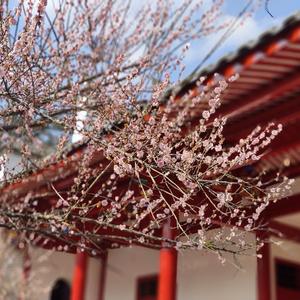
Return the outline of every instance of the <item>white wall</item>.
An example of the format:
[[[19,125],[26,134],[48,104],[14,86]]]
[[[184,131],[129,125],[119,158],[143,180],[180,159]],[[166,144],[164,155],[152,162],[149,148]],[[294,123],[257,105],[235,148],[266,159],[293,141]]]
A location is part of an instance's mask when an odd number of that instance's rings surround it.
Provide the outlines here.
[[[41,300],[48,300],[50,291],[54,284],[57,279],[64,279],[71,284],[73,265],[74,256],[70,254],[58,252],[52,252],[45,250],[39,249],[35,249],[30,252],[31,261],[31,265],[30,276],[34,276],[30,284],[34,284],[38,291]]]
[[[44,291],[40,295],[39,300],[48,300],[50,291],[54,284],[56,280],[62,278],[68,281],[71,285],[72,281],[73,273],[75,262],[75,255],[59,252],[53,252],[49,254],[49,252],[44,250],[36,249],[32,255],[32,265],[33,263],[32,271],[38,281],[37,286],[43,287]],[[100,275],[101,259],[89,258],[88,261],[88,270],[86,286],[85,297],[86,300],[98,300],[98,288],[100,280]]]
[[[215,300],[219,299],[226,300],[256,300],[256,258],[252,256],[242,257],[238,259],[243,270],[237,270],[239,269],[228,262],[224,267],[215,255],[196,251],[186,251],[179,253],[178,266],[178,300]],[[141,247],[134,247],[130,249],[118,249],[110,251],[108,261],[108,268],[105,300],[134,300],[136,289],[136,277],[143,275],[149,275],[158,273],[159,261],[159,255],[158,251],[140,248]]]
[[[98,300],[99,298],[99,290],[100,278],[101,262],[102,264],[101,259],[97,258],[98,259],[89,257],[88,262],[88,273],[86,286],[85,291],[85,299],[88,300]]]
[[[228,262],[223,266],[215,255],[198,251],[185,251],[178,254],[178,300],[256,300],[256,258],[253,256],[239,257],[238,262],[243,269],[241,270]],[[105,300],[135,300],[136,294],[136,280],[138,276],[146,275],[157,274],[159,269],[159,251],[138,247],[110,250],[108,260],[105,296]],[[63,278],[67,280],[71,283],[72,279],[75,256],[70,254],[55,252],[50,255],[42,264],[39,264],[38,269],[44,268],[44,272],[39,272],[39,279],[43,281],[51,289],[56,279]],[[85,300],[96,300],[98,296],[98,288],[100,280],[99,276],[101,261],[98,259],[89,258],[88,274]],[[42,250],[36,250],[36,257],[47,252]],[[41,300],[48,300],[49,292],[40,297]]]
[[[228,262],[223,266],[215,255],[211,254],[207,254],[195,251],[188,251],[190,252],[185,252],[179,256],[178,300],[216,300],[220,299],[225,300],[256,300],[256,257],[252,256],[243,257],[239,257],[238,261],[242,269],[240,270],[235,266]]]
[[[126,248],[111,250],[108,256],[108,264],[105,295],[105,300],[135,300],[136,286],[136,280],[138,276],[145,275],[157,274],[159,266],[159,251],[139,247],[133,247],[131,248]]]

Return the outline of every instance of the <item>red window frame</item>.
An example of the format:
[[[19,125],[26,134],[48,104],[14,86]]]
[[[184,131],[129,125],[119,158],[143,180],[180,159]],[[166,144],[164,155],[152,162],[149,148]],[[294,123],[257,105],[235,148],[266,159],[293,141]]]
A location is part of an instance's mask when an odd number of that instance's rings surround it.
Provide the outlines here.
[[[299,274],[300,274],[300,264],[297,262],[284,259],[280,258],[275,258],[275,277],[276,295],[276,299],[280,300],[283,299],[285,300],[288,299],[292,300],[300,298],[300,289],[293,289],[282,287],[278,285],[277,272],[277,268],[278,264],[280,264],[292,267],[298,270]],[[298,278],[296,279],[300,280],[298,274]]]

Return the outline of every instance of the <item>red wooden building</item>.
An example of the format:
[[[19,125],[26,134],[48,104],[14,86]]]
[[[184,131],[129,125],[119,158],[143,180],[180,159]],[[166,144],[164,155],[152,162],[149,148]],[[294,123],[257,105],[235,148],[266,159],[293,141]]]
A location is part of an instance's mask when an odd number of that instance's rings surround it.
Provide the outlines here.
[[[272,121],[283,124],[284,128],[283,133],[273,142],[265,156],[256,164],[248,168],[248,173],[255,173],[265,169],[270,174],[275,174],[279,170],[288,176],[297,179],[293,195],[274,204],[267,209],[262,217],[269,222],[271,236],[296,243],[300,242],[300,181],[296,178],[300,177],[300,16],[296,15],[286,20],[281,27],[264,34],[256,41],[240,48],[234,53],[222,59],[214,66],[202,71],[180,87],[179,96],[187,92],[197,94],[198,89],[195,83],[199,76],[207,75],[207,84],[213,85],[214,81],[222,77],[227,78],[238,72],[239,78],[230,84],[223,97],[223,104],[219,110],[220,114],[228,116],[228,122],[224,132],[228,142],[233,144],[246,135],[257,125],[265,125]],[[266,245],[262,250],[263,258],[257,260],[257,290],[256,294],[258,300],[286,300],[300,299],[300,255],[294,262],[290,258],[277,257],[272,251],[270,245]],[[175,250],[161,248],[159,256],[159,273],[136,279],[138,286],[136,296],[137,300],[155,299],[164,300],[175,300],[177,291],[176,277],[177,271],[177,254]],[[66,188],[69,183],[68,179],[56,183],[56,172],[65,172],[71,175],[76,165],[76,156],[81,154],[84,147],[67,156],[67,160],[60,165],[52,166],[38,174],[34,174],[25,181],[7,188],[4,192],[9,193],[26,192],[33,188],[43,189],[46,181],[54,182],[57,190]],[[83,300],[86,280],[88,255],[83,252],[76,255],[72,287],[72,300]],[[99,278],[99,286],[98,299],[104,300],[106,281],[107,259],[110,255],[111,247],[107,247],[107,254],[103,255]],[[195,122],[205,107],[205,102],[194,114]],[[163,231],[166,236],[173,234],[167,226]],[[43,179],[37,183],[36,178],[42,174]],[[102,157],[95,157],[95,164]],[[106,294],[106,300],[114,298]],[[184,299],[195,299],[188,295]]]

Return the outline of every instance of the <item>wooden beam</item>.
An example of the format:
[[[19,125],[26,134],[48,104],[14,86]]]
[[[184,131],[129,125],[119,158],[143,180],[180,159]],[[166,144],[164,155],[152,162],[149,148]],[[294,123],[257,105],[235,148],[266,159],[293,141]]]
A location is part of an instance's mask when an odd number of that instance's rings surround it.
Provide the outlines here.
[[[299,94],[295,97],[290,98],[283,102],[279,101],[275,103],[272,102],[272,106],[268,106],[263,109],[258,110],[260,111],[255,111],[248,115],[244,115],[238,118],[228,122],[224,128],[224,134],[227,139],[236,141],[240,138],[244,137],[250,133],[257,125],[266,126],[270,122],[275,122],[284,126],[284,130],[281,136],[287,133],[285,128],[287,124],[298,122],[300,119],[300,99]],[[242,121],[243,127],[240,126]]]
[[[300,195],[298,194],[279,200],[275,203],[271,203],[268,208],[262,214],[262,220],[266,219],[269,220],[278,217],[288,215],[288,214],[300,212]]]
[[[266,170],[266,172],[265,174],[261,176],[262,181],[266,182],[271,181],[277,176],[278,172],[279,172],[281,176],[285,176],[291,178],[295,178],[300,177],[300,161],[298,161],[294,163],[291,163],[291,165],[286,167],[284,166],[281,167],[283,168],[275,168],[270,170]],[[257,176],[259,172],[261,167],[259,164],[252,165],[256,171],[257,172],[253,174]],[[271,204],[272,206],[276,204]]]
[[[295,43],[300,41],[300,26],[298,25],[291,33],[289,37],[289,41]]]
[[[284,175],[292,178],[295,178],[300,176],[300,162],[297,162],[297,163],[285,168],[282,172]]]
[[[257,91],[251,93],[251,95],[242,99],[244,100],[238,101],[234,101],[234,103],[229,104],[220,109],[220,115],[226,115],[229,119],[237,116],[263,104],[279,97],[280,97],[286,93],[291,91],[296,88],[300,85],[300,74],[298,69],[287,76],[286,75],[281,79],[277,80],[273,80],[268,87],[263,87]]]
[[[271,151],[264,155],[261,160],[262,162],[265,158],[266,159],[274,157],[275,158],[279,156],[283,155],[289,151],[300,147],[300,142],[297,138],[299,134],[300,127],[300,123],[298,126],[294,126],[295,131],[294,129],[293,131],[289,130],[287,135],[279,136],[277,140],[272,141],[271,146],[269,146]],[[260,161],[257,162],[260,163]]]
[[[269,225],[270,233],[271,234],[282,239],[284,239],[299,243],[300,241],[300,228],[282,223],[277,221],[271,221]]]

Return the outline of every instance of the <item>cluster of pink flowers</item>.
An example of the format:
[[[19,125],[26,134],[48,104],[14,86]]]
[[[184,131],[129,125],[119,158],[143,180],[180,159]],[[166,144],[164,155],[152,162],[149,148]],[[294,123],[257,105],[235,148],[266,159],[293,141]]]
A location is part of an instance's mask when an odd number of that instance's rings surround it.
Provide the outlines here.
[[[44,237],[43,244],[61,241],[57,249],[65,252],[74,246],[98,254],[104,240],[112,247],[134,243],[160,247],[162,243],[181,249],[191,248],[222,252],[240,253],[256,245],[245,242],[245,231],[256,231],[261,214],[269,203],[282,197],[289,189],[292,182],[285,178],[277,178],[272,182],[264,182],[263,177],[244,178],[239,169],[259,159],[264,149],[282,130],[281,125],[270,124],[267,128],[256,127],[251,134],[232,146],[226,146],[223,134],[226,118],[218,115],[223,93],[232,80],[221,80],[213,87],[205,86],[205,78],[200,78],[196,84],[197,90],[178,98],[175,87],[168,92],[174,81],[174,77],[180,78],[184,69],[183,61],[193,40],[223,30],[228,24],[218,22],[223,1],[216,1],[204,12],[198,1],[186,0],[176,6],[172,1],[161,1],[141,7],[136,13],[127,3],[107,1],[62,1],[53,7],[45,0],[20,2],[14,7],[1,5],[0,88],[1,98],[0,112],[2,157],[17,156],[19,163],[10,169],[5,160],[0,162],[5,168],[4,180],[27,182],[35,178],[31,189],[3,193],[0,197],[0,225],[26,233],[31,232],[31,242]],[[65,149],[75,132],[80,137],[84,150],[79,147],[79,154],[67,155]],[[161,228],[171,217],[175,222],[176,238],[168,239],[161,236]],[[58,166],[51,176],[42,171],[52,165]],[[14,180],[12,174],[21,169]]]

